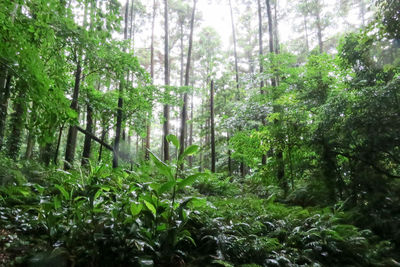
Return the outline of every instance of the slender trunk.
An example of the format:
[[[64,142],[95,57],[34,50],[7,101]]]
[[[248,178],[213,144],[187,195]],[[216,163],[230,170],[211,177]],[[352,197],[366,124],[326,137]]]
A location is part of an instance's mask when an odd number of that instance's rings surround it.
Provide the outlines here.
[[[8,105],[8,101],[10,97],[11,77],[11,75],[7,74],[7,78],[6,78],[4,86],[0,96],[0,146],[0,150],[2,149],[3,145],[5,130],[6,126],[6,122]]]
[[[231,19],[232,32],[234,49],[235,70],[236,86],[237,89],[236,100],[238,100],[240,99],[239,82],[238,61],[237,52],[237,48],[236,35],[234,22],[233,13],[232,9],[231,0],[229,0],[230,11]]]
[[[319,48],[319,52],[322,53],[323,53],[323,49],[322,32],[322,28],[320,15],[320,11],[319,8],[316,12],[316,20],[317,32]]]
[[[53,158],[54,165],[57,165],[58,161],[58,158],[59,150],[61,142],[62,134],[64,126],[61,126],[59,129],[59,133],[57,143],[56,149],[54,155],[54,160]]]
[[[365,11],[366,7],[365,6],[365,2],[364,0],[360,0],[360,13],[362,22],[362,26],[365,26]]]
[[[25,85],[20,82],[18,84],[19,89],[18,94],[14,102],[13,108],[14,112],[11,116],[10,123],[10,135],[8,138],[7,149],[7,153],[9,157],[15,160],[18,156],[20,151],[21,141],[22,134],[24,129],[24,121],[26,113],[26,105],[25,101],[26,95],[26,90]]]
[[[180,86],[183,86],[183,79],[184,69],[183,71],[184,65],[184,55],[183,38],[183,22],[184,21],[180,22]]]
[[[263,54],[263,39],[262,20],[262,12],[260,0],[257,0],[258,8],[259,31],[259,69],[260,75],[262,75],[264,71],[263,68],[263,62],[262,58]],[[264,94],[264,90],[263,89],[264,85],[264,81],[261,77],[260,86],[260,94]],[[265,165],[266,163],[266,155],[264,154],[261,159],[262,165]],[[266,122],[264,116],[262,119],[262,123],[265,127]]]
[[[194,21],[195,17],[195,13],[197,0],[193,0],[193,7],[190,26],[189,44],[188,51],[186,67],[185,76],[185,86],[189,87],[189,80],[190,68],[191,58],[193,39]],[[183,105],[181,117],[181,129],[180,144],[180,148],[179,155],[183,154],[185,147],[185,138],[187,134],[186,129],[187,131],[186,123],[187,119],[187,115],[188,97],[187,92],[184,93],[183,101]],[[183,169],[183,165],[182,163],[181,169]]]
[[[166,88],[165,89],[165,95],[167,96],[169,93],[170,78],[169,73],[169,48],[168,17],[168,0],[164,0],[164,29],[165,33],[164,52],[164,64],[165,84]],[[163,157],[164,161],[169,161],[169,142],[167,141],[167,137],[169,133],[169,105],[165,103],[163,112],[164,116],[163,131]]]
[[[152,27],[151,37],[150,58],[150,72],[152,80],[153,83],[154,79],[154,28],[155,24],[156,8],[156,0],[153,0],[153,6]],[[150,111],[148,115],[147,124],[146,146],[145,153],[145,159],[149,161],[149,153],[151,142],[151,120],[152,112]]]
[[[120,140],[121,136],[123,113],[122,114],[123,102],[123,92],[125,84],[124,78],[125,79],[124,74],[121,75],[121,80],[119,86],[119,94],[118,103],[117,116],[116,129],[116,133],[114,142],[113,161],[113,168],[117,168],[119,164],[118,162],[119,148]],[[129,4],[129,0],[126,1],[125,16],[125,24],[124,35],[124,39],[127,40],[128,36],[128,18]]]
[[[189,145],[190,147],[193,143],[193,116],[194,110],[193,112],[194,106],[193,100],[194,96],[192,92],[191,103],[191,105],[190,120],[191,121],[189,131]],[[193,162],[193,156],[189,156],[189,167],[192,168]],[[192,89],[193,91],[193,88]]]
[[[35,140],[36,142],[35,135],[33,129],[37,117],[36,114],[35,105],[33,104],[30,118],[29,127],[27,138],[27,143],[25,153],[25,159],[30,160],[32,156],[34,145],[35,147]]]
[[[210,93],[210,107],[211,131],[211,172],[215,173],[216,169],[215,167],[216,163],[215,146],[215,137],[214,118],[214,82],[215,81],[211,80]]]
[[[309,40],[308,33],[307,18],[306,16],[303,16],[304,24],[305,36],[306,50],[308,54],[309,51]]]
[[[66,145],[65,160],[64,169],[70,169],[74,160],[75,151],[76,147],[77,133],[76,126],[72,124],[69,128],[68,132]],[[78,115],[79,117],[79,113],[78,100],[80,87],[81,75],[81,71],[82,71],[81,67],[80,58],[77,63],[75,74],[75,81],[72,99],[70,108],[75,111]]]
[[[227,133],[227,137],[228,153],[228,173],[230,177],[232,174],[232,166],[231,151],[229,147],[229,142],[230,138],[229,133]]]
[[[274,28],[273,26],[274,32],[274,43],[275,53],[278,54],[280,53],[279,48],[278,28],[277,10],[278,1],[275,1],[274,10]]]
[[[282,186],[285,191],[285,195],[287,192],[287,184],[284,178],[285,173],[284,172],[283,153],[281,149],[276,149],[275,156],[276,156],[277,166],[277,179]],[[274,48],[274,41],[273,28],[271,11],[270,4],[270,0],[266,0],[267,10],[268,21],[269,31],[269,50],[271,54],[277,52]],[[277,82],[277,77],[272,77],[271,80],[272,90],[274,90],[273,94],[273,96],[274,101],[277,97],[275,90],[276,90]],[[275,104],[273,106],[273,112],[280,112],[280,108]],[[278,128],[281,120],[277,119],[273,121],[275,125],[276,124]],[[278,135],[278,141],[283,141],[279,133]]]
[[[89,161],[91,153],[91,138],[87,135],[85,135],[83,151],[82,156],[82,160],[81,162],[82,166],[86,165]],[[92,133],[93,129],[93,109],[89,102],[87,105],[86,124],[86,131]]]
[[[102,129],[101,139],[99,151],[98,158],[98,162],[100,162],[102,158],[103,147],[103,143],[105,143],[106,133],[107,135],[108,129],[107,131],[108,127],[107,126],[103,126]]]

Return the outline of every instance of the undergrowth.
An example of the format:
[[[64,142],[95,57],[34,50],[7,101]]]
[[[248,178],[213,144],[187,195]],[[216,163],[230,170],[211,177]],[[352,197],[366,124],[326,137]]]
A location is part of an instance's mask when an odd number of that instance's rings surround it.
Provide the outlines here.
[[[344,211],[341,205],[329,208],[291,206],[277,202],[278,191],[265,187],[268,192],[264,197],[247,191],[257,186],[246,181],[234,182],[224,176],[205,173],[179,173],[179,159],[168,165],[153,156],[153,164],[143,165],[131,172],[112,170],[107,165],[96,166],[67,173],[59,169],[45,169],[27,162],[15,164],[7,159],[0,160],[0,178],[2,182],[0,189],[0,264],[7,266],[309,266],[396,266],[393,242],[382,240],[370,230],[358,228],[352,224],[353,213]]]

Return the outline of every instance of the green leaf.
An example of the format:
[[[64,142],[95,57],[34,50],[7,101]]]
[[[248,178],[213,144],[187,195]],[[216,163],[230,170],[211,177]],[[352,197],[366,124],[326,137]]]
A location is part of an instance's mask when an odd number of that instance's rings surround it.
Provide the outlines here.
[[[178,161],[184,160],[183,159],[187,156],[189,156],[194,154],[199,150],[199,146],[195,145],[190,145],[192,146],[187,147],[184,152],[180,155],[179,156]]]
[[[60,185],[55,185],[55,187],[59,190],[66,200],[69,200],[70,198],[69,194],[68,193],[65,189],[65,188]]]
[[[178,190],[184,188],[186,186],[192,185],[199,177],[209,175],[205,173],[199,173],[189,176],[181,181],[177,183],[178,186]]]
[[[155,155],[150,151],[149,151],[153,161],[155,164],[159,172],[164,175],[169,179],[167,180],[174,180],[174,176],[173,176],[171,168],[163,162]]]
[[[130,207],[130,209],[132,216],[134,216],[138,215],[141,211],[143,207],[143,204],[139,203],[140,204],[134,203],[132,203]]]
[[[156,209],[153,204],[152,204],[149,202],[145,200],[144,199],[144,203],[149,210],[151,211],[154,216],[156,216]]]
[[[158,194],[160,194],[160,195],[165,192],[166,192],[172,189],[176,184],[175,180],[171,180],[171,181],[164,183],[158,190]]]
[[[178,139],[175,135],[171,134],[167,135],[166,139],[168,142],[172,142],[175,147],[178,148],[180,147],[180,144]]]

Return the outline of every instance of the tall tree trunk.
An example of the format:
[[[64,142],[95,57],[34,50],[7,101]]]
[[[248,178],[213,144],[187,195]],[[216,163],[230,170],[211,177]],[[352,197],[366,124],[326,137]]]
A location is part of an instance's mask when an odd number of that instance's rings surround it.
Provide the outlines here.
[[[27,138],[27,143],[25,153],[25,159],[30,160],[32,156],[33,150],[35,143],[35,135],[33,131],[33,126],[36,120],[36,115],[35,106],[33,103],[32,108],[32,110],[31,115],[29,119],[30,120],[28,129],[29,127]]]
[[[229,147],[229,142],[230,138],[229,133],[227,133],[227,137],[228,153],[228,173],[230,177],[232,174],[232,166],[231,151]]]
[[[10,125],[10,135],[7,140],[7,153],[10,158],[15,159],[19,156],[20,149],[21,143],[21,139],[24,128],[24,121],[26,113],[26,102],[25,104],[26,96],[26,90],[25,85],[20,81],[18,84],[18,93],[14,101],[13,106],[14,113],[11,114]]]
[[[360,0],[360,14],[362,22],[362,26],[365,26],[365,11],[366,7],[365,6],[365,2],[364,0]]]
[[[77,134],[77,130],[75,125],[71,125],[69,128],[67,138],[66,145],[65,160],[64,169],[70,169],[74,160],[75,151],[76,147]],[[81,70],[82,72],[80,59],[78,59],[78,60],[75,73],[75,81],[72,99],[70,108],[75,111],[78,115],[79,117],[79,111],[78,100],[80,87],[81,75]]]
[[[191,100],[191,104],[190,121],[191,121],[189,131],[189,145],[190,147],[193,143],[193,122],[194,108],[194,104],[193,102],[194,96],[192,92]],[[191,155],[188,160],[189,160],[189,167],[192,168],[193,162],[193,156]],[[192,85],[192,89],[193,91],[193,87]]]
[[[234,22],[232,7],[231,0],[229,0],[230,11],[231,19],[232,33],[234,49],[235,70],[236,85],[237,89],[236,100],[238,100],[240,99],[239,82],[238,61],[237,52],[237,47],[236,34]]]
[[[53,161],[54,165],[57,165],[58,163],[58,158],[59,150],[61,142],[62,134],[64,126],[63,124],[59,129],[59,133],[57,141],[56,149],[54,154],[54,158]]]
[[[6,122],[8,105],[8,101],[10,97],[11,77],[11,75],[7,74],[6,75],[5,84],[3,85],[0,84],[0,86],[5,86],[1,88],[2,90],[0,96],[0,150],[1,150],[3,146],[5,130],[6,126]]]
[[[193,35],[194,23],[196,6],[197,0],[193,0],[193,7],[190,26],[189,44],[188,51],[186,67],[185,76],[185,87],[189,86],[189,80],[190,68],[191,58],[193,39]],[[181,129],[180,144],[180,148],[179,155],[183,154],[185,147],[185,138],[187,134],[186,130],[187,130],[186,124],[187,118],[187,117],[188,95],[186,91],[185,92],[183,98],[183,104],[181,118]],[[182,163],[181,169],[183,169],[183,165]]]
[[[259,31],[259,69],[260,75],[262,75],[264,70],[263,69],[263,62],[262,58],[263,54],[263,39],[262,20],[262,12],[260,0],[257,0],[258,7],[258,11]],[[264,85],[264,81],[261,77],[260,86],[260,93],[261,95],[264,94],[264,90],[263,89]],[[265,154],[263,154],[261,159],[262,165],[265,165],[266,164],[266,160],[267,158]],[[265,117],[263,117],[262,120],[262,124],[264,125],[266,124]]]
[[[99,163],[102,159],[103,145],[104,142],[105,144],[105,140],[108,130],[108,126],[103,126],[102,128],[101,141],[99,151],[98,157],[98,161]]]
[[[285,191],[285,195],[287,191],[287,184],[285,180],[284,179],[284,170],[283,153],[281,149],[276,149],[275,154],[277,162],[277,179],[282,186]],[[277,52],[274,48],[274,40],[273,29],[271,9],[270,4],[270,0],[266,0],[267,11],[269,31],[269,50],[271,54]],[[272,90],[274,90],[273,95],[273,99],[275,100],[277,96],[276,95],[277,78],[272,76],[271,80]],[[273,106],[273,112],[279,112],[279,108],[275,103]],[[276,124],[278,128],[281,120],[277,119],[273,121],[275,125]],[[279,135],[277,139],[282,139]],[[277,140],[280,141],[284,141],[282,140]]]
[[[215,138],[214,111],[214,82],[215,81],[211,80],[210,93],[210,117],[211,123],[210,121],[211,131],[211,172],[215,173],[216,171],[216,165]]]
[[[275,1],[274,10],[274,27],[273,25],[274,33],[274,43],[275,53],[278,54],[280,53],[279,45],[278,30],[278,26],[277,9],[278,1]]]
[[[90,136],[86,135],[85,135],[83,151],[82,155],[82,159],[81,163],[83,166],[87,164],[89,161],[91,153],[91,140]],[[93,109],[90,103],[87,103],[86,126],[86,131],[90,132],[91,134],[93,131]]]
[[[307,18],[304,14],[303,18],[304,22],[305,38],[306,50],[308,54],[309,51],[309,44],[308,29],[307,22]]]
[[[319,6],[316,11],[316,20],[317,32],[319,48],[319,51],[322,55],[323,51],[323,47],[322,34],[322,28],[320,15],[321,12]]]
[[[114,142],[113,161],[113,168],[117,168],[119,164],[118,162],[119,152],[119,147],[121,135],[123,114],[122,112],[123,104],[123,95],[125,83],[124,79],[125,79],[124,74],[122,74],[120,83],[119,88],[118,108],[117,112],[116,133]],[[124,39],[127,40],[128,38],[128,18],[129,4],[129,0],[126,1],[125,14],[125,20]]]
[[[165,84],[166,88],[165,89],[165,95],[167,96],[169,93],[170,78],[169,71],[169,44],[168,21],[168,0],[164,0],[164,29],[165,33],[164,52],[164,64]],[[169,106],[168,104],[164,104],[164,108],[163,113],[164,117],[163,130],[163,157],[164,161],[169,161],[169,142],[167,141],[167,137],[169,133]]]
[[[150,72],[152,80],[153,83],[154,81],[154,28],[155,24],[156,8],[156,0],[153,0],[153,5],[152,26],[151,38],[150,57]],[[149,153],[151,142],[151,120],[152,112],[150,111],[148,115],[147,128],[146,142],[145,157],[146,160],[149,160]]]

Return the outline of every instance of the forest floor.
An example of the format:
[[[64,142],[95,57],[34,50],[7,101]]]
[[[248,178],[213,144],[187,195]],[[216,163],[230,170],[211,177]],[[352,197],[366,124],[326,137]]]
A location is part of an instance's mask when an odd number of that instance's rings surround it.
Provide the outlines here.
[[[370,230],[358,228],[352,224],[354,215],[351,211],[343,211],[341,204],[330,207],[303,207],[290,204],[281,198],[279,188],[262,184],[251,179],[232,178],[221,175],[199,175],[189,185],[190,175],[184,183],[179,179],[174,192],[170,183],[157,176],[150,176],[150,167],[143,167],[128,174],[123,170],[115,171],[105,165],[92,168],[88,171],[81,170],[68,172],[57,169],[47,169],[30,162],[14,163],[3,159],[0,168],[1,185],[0,190],[0,266],[105,266],[175,266],[399,266],[393,242],[381,239]]]

